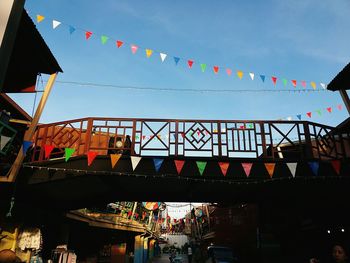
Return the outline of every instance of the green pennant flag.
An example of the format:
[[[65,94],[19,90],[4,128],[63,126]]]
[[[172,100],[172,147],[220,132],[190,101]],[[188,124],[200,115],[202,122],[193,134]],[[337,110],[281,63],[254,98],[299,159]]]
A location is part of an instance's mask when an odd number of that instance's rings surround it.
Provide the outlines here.
[[[75,151],[75,149],[71,148],[65,148],[65,161],[67,162]]]
[[[288,80],[286,79],[282,79],[284,86],[286,86],[288,82]]]
[[[321,116],[322,114],[321,110],[319,109],[315,111]]]
[[[206,68],[207,65],[205,64],[200,64],[202,72],[204,72]]]
[[[203,175],[203,173],[205,169],[207,162],[205,162],[197,161],[196,163],[200,173],[200,175]]]
[[[101,37],[101,43],[104,44],[108,41],[109,38],[107,36],[103,35]]]

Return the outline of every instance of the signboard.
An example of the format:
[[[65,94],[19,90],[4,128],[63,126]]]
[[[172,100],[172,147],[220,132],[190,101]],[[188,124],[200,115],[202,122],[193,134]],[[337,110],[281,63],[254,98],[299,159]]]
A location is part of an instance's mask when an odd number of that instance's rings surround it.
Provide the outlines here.
[[[147,209],[147,210],[151,210],[152,211],[157,209],[161,206],[161,202],[142,202],[143,207]]]

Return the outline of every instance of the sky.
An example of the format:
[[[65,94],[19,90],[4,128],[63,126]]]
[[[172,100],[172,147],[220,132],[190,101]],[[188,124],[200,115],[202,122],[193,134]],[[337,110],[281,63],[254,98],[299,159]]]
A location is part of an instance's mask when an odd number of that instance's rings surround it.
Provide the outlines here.
[[[210,1],[176,1],[104,0],[98,1],[76,0],[27,0],[25,6],[41,34],[64,71],[58,77],[48,101],[40,122],[47,123],[86,117],[106,117],[229,120],[271,120],[291,118],[295,121],[300,113],[302,119],[334,126],[348,117],[346,110],[338,110],[337,105],[343,103],[339,93],[324,90],[319,83],[329,83],[350,60],[350,21],[350,2],[346,0],[288,0],[242,1],[232,0]],[[35,99],[35,94],[10,95],[31,115]],[[43,75],[37,88],[42,90],[49,76]],[[130,44],[138,45],[138,50],[134,55],[131,51]],[[101,43],[101,35],[109,36],[106,44]],[[60,25],[53,29],[52,20],[61,21]],[[160,58],[159,52],[168,54],[163,63]],[[38,14],[46,18],[38,24],[36,18]],[[86,41],[85,31],[92,31],[92,36]],[[147,59],[145,49],[153,50],[152,55]],[[124,44],[118,49],[115,41],[120,39]],[[311,80],[318,84],[315,92],[310,84]],[[271,76],[277,77],[277,85],[272,85]],[[206,70],[202,72],[200,64],[207,64]],[[214,73],[213,66],[219,66],[218,74]],[[237,75],[237,71],[243,71],[242,80]],[[71,25],[76,29],[71,35],[69,31]],[[194,61],[191,69],[188,65],[187,60]],[[231,76],[226,73],[227,67],[232,70]],[[297,86],[293,87],[291,80],[297,80]],[[287,86],[283,84],[282,78],[288,79]],[[312,119],[307,117],[306,112],[312,112]],[[178,65],[174,61],[174,57],[180,58]],[[261,81],[260,75],[266,76],[265,82]],[[306,81],[306,89],[301,85],[301,81]],[[249,73],[254,73],[254,81],[250,78]],[[332,113],[327,112],[327,107],[332,107]],[[316,112],[321,109],[321,116]]]

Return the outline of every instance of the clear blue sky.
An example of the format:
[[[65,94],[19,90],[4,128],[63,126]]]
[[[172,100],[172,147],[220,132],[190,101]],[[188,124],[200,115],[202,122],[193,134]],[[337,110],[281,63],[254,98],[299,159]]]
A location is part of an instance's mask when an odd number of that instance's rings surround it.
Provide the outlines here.
[[[320,82],[329,83],[333,78],[350,60],[350,2],[346,0],[296,0],[239,1],[235,0],[209,1],[170,1],[108,0],[98,1],[76,0],[26,0],[26,9],[34,20],[38,13],[46,17],[37,27],[64,71],[58,76],[58,81],[86,82],[158,89],[228,90],[304,89],[300,84],[301,79],[307,81],[307,89],[311,90],[310,81],[317,82],[317,89],[321,91]],[[272,120],[302,114],[302,119],[307,119],[306,113],[311,111],[314,116],[311,121],[332,125],[338,124],[348,116],[346,110],[339,111],[335,106],[342,102],[339,93],[327,92],[290,93],[284,92],[213,92],[141,90],[112,87],[93,87],[56,83],[41,119],[43,123],[93,116],[111,117],[225,119],[261,119]],[[11,96],[31,114],[34,94]],[[140,48],[135,55],[131,53],[130,44],[137,44]],[[81,28],[93,32],[91,39],[87,40]],[[110,38],[105,45],[101,44],[100,35],[106,35]],[[126,42],[120,49],[116,48],[115,39]],[[63,23],[53,31],[52,19]],[[148,59],[145,52],[146,47],[155,51]],[[162,64],[159,52],[169,54]],[[236,70],[242,70],[244,75],[241,81],[236,74]],[[194,61],[193,69],[189,69],[187,63],[188,58]],[[69,25],[78,28],[73,34],[69,35]],[[219,74],[213,74],[213,65],[219,65]],[[200,63],[207,63],[206,71],[202,74]],[[271,75],[278,78],[276,87],[272,84]],[[255,72],[255,81],[250,80],[248,72]],[[296,89],[291,85],[291,79],[299,81]],[[232,68],[232,76],[226,75],[225,68]],[[173,56],[182,58],[176,67]],[[330,115],[325,109],[330,106],[334,109]],[[282,78],[288,79],[287,88],[283,85]],[[267,75],[264,84],[259,75]],[[322,117],[315,112],[322,109]]]

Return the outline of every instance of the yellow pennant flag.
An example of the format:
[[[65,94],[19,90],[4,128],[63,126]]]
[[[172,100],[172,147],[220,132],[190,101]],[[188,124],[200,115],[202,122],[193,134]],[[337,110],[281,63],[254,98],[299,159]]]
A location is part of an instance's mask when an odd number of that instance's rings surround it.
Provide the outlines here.
[[[146,49],[146,54],[148,58],[152,55],[153,51],[154,50]]]
[[[45,17],[41,15],[37,15],[37,22],[39,23],[43,21]]]
[[[312,82],[310,83],[313,89],[316,89],[316,83],[314,82]]]
[[[271,178],[272,178],[274,171],[275,167],[275,163],[265,163],[265,166],[268,173],[270,177]]]
[[[122,155],[120,154],[110,154],[112,167],[113,169],[114,167],[119,160]]]
[[[243,72],[241,71],[237,71],[237,75],[241,80],[243,76]]]

